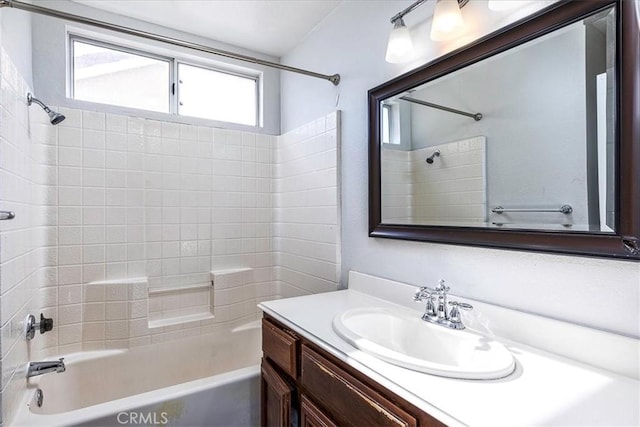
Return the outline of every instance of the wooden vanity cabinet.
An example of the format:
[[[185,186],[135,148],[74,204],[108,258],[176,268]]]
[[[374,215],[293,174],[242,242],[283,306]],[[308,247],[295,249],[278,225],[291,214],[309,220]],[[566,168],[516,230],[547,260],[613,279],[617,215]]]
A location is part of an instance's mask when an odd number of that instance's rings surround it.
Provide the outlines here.
[[[387,426],[392,427],[427,427],[444,425],[433,417],[381,386],[369,378],[290,330],[266,314],[263,320],[263,347],[261,400],[262,426],[275,427],[336,427],[340,426],[365,427]]]
[[[285,426],[296,425],[291,421],[295,421],[295,413],[294,409],[295,403],[295,387],[279,374],[267,360],[263,360],[261,366],[261,413],[262,425],[271,426]]]

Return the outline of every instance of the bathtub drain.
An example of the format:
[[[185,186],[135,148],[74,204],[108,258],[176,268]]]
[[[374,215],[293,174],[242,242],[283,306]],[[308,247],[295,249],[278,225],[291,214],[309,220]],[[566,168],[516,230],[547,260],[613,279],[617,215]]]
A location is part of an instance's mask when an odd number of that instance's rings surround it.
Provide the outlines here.
[[[42,407],[43,403],[44,395],[42,390],[37,388],[35,397],[36,399],[36,403],[38,407]]]

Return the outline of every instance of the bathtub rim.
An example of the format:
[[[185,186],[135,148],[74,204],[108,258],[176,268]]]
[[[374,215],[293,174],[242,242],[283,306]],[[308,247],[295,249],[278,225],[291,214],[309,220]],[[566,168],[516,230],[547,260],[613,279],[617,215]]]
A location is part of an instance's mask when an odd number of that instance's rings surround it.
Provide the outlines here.
[[[229,384],[239,380],[260,376],[260,364],[247,367],[154,390],[70,411],[53,414],[39,414],[31,411],[30,406],[34,400],[37,384],[31,385],[24,397],[14,419],[7,427],[15,427],[42,426],[44,421],[48,427],[65,427],[69,425],[70,418],[75,424],[84,423],[117,413],[133,410],[137,408],[183,397],[189,395]]]

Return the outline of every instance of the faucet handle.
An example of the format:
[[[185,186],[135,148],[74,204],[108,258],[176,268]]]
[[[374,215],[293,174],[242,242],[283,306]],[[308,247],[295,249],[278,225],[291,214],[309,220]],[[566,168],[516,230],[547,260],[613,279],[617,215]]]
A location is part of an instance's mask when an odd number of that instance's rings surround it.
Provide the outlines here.
[[[416,302],[421,302],[424,298],[428,298],[432,295],[431,294],[435,292],[434,290],[427,287],[420,287],[416,292],[413,299]]]
[[[451,322],[456,323],[461,323],[459,309],[466,310],[472,310],[473,306],[469,304],[455,301],[449,301],[448,305],[452,306],[449,316]]]
[[[26,340],[30,340],[34,338],[36,330],[40,330],[40,335],[53,330],[53,318],[45,318],[41,312],[40,318],[40,322],[36,322],[36,319],[34,315],[29,314],[25,320],[25,334]]]
[[[450,305],[454,307],[454,308],[457,307],[464,310],[472,310],[473,308],[473,306],[467,303],[463,303],[456,301],[450,301],[449,304]]]
[[[415,302],[419,302],[426,298],[431,298],[434,294],[438,294],[439,293],[437,289],[430,288],[425,286],[423,286],[418,289],[414,296],[414,300]]]
[[[439,294],[443,294],[449,291],[450,289],[450,287],[445,285],[445,280],[440,278],[438,286],[435,289],[435,291]]]

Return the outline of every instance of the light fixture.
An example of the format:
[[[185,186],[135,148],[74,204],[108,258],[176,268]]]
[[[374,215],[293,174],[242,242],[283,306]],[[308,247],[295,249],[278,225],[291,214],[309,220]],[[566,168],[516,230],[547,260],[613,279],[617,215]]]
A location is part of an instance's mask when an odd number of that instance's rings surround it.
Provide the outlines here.
[[[464,25],[460,10],[469,0],[437,0],[433,17],[432,22],[431,38],[436,41],[445,41],[457,36],[461,31]],[[428,0],[417,0],[407,8],[392,17],[390,20],[394,27],[390,34],[385,57],[386,61],[392,63],[399,63],[406,62],[412,59],[413,53],[413,45],[409,30],[403,21],[403,17]]]
[[[400,18],[395,21],[393,29],[390,34],[385,58],[388,63],[402,63],[410,60],[413,53],[413,45],[410,33],[402,18]]]
[[[460,34],[464,28],[464,21],[460,9],[459,2],[456,0],[437,0],[432,20],[431,39],[435,41],[444,41],[449,40]]]

